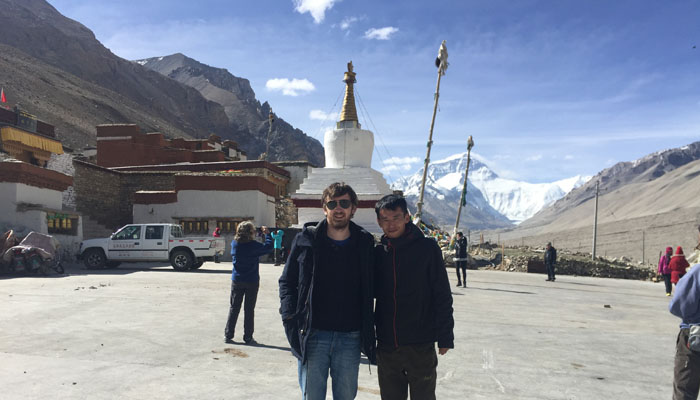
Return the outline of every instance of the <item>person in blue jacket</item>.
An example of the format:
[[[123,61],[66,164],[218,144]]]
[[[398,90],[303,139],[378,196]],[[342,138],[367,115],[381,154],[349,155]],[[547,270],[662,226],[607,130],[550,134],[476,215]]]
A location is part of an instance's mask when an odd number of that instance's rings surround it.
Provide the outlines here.
[[[281,264],[280,261],[282,245],[282,241],[284,233],[283,231],[278,229],[277,231],[272,233],[272,237],[274,240],[274,259],[275,263],[274,264],[275,266],[279,266]]]
[[[672,299],[669,305],[669,309],[672,314],[681,318],[680,330],[677,339],[674,366],[673,399],[697,399],[700,388],[700,353],[691,350],[688,344],[691,326],[700,324],[700,264],[695,264],[678,282]],[[700,225],[699,228],[698,243],[700,248]]]
[[[254,310],[257,298],[260,277],[259,272],[259,257],[269,253],[273,250],[273,241],[268,229],[264,226],[260,227],[266,240],[263,244],[255,240],[255,227],[252,222],[246,221],[238,225],[234,239],[231,244],[231,254],[233,263],[231,292],[230,297],[230,308],[225,329],[225,343],[231,343],[234,336],[235,327],[242,303],[245,299],[244,312],[244,332],[243,339],[246,344],[257,344],[253,338],[254,326]]]

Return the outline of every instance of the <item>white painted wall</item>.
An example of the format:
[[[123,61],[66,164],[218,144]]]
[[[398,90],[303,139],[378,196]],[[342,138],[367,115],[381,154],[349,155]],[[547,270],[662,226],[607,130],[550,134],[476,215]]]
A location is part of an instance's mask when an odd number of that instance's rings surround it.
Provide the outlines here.
[[[324,136],[325,164],[325,168],[364,167],[370,169],[374,144],[374,137],[372,131],[355,128],[345,128],[341,129],[327,130]]]
[[[292,194],[296,192],[299,188],[305,178],[307,178],[312,169],[312,167],[308,164],[303,165],[282,165],[280,166],[290,173],[290,180],[287,185],[287,193]]]
[[[62,210],[62,192],[49,189],[35,187],[19,183],[0,182],[0,205],[5,210],[15,210],[17,203],[23,202],[26,203],[37,204],[43,207],[58,210]]]
[[[240,191],[236,192],[224,191],[199,191],[183,190],[178,193],[178,203],[145,205],[141,204],[133,204],[133,215],[134,223],[143,223],[158,222],[169,223],[176,222],[176,218],[198,218],[217,217],[222,218],[253,217],[253,223],[257,226],[265,225],[274,227],[275,221],[275,207],[274,198],[258,191]],[[210,222],[210,230],[213,230],[213,226]]]

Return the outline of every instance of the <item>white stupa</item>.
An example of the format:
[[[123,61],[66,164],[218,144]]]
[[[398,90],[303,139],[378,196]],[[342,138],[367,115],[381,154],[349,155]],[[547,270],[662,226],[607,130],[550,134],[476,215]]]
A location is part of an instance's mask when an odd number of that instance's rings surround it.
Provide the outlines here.
[[[374,136],[371,131],[361,129],[356,112],[353,86],[356,81],[351,61],[343,80],[346,84],[345,95],[340,118],[335,129],[327,131],[324,136],[325,168],[313,168],[295,193],[291,197],[298,210],[298,227],[308,222],[316,222],[325,218],[322,207],[321,198],[324,189],[334,182],[344,182],[352,187],[358,196],[360,202],[352,221],[374,233],[382,233],[377,223],[374,208],[375,203],[382,197],[393,192],[381,173],[371,168],[371,164],[374,145]]]

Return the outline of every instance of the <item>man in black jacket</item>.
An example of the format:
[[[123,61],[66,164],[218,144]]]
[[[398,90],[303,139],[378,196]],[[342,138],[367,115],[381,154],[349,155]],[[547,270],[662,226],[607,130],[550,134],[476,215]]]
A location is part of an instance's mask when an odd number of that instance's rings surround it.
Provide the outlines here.
[[[555,266],[557,254],[556,253],[556,249],[552,246],[551,242],[547,243],[547,244],[544,256],[544,260],[546,267],[548,275],[548,279],[545,281],[555,281]]]
[[[378,347],[377,355],[379,384],[382,399],[406,399],[410,388],[411,399],[435,399],[437,355],[435,349],[436,341],[439,354],[443,355],[454,346],[452,297],[441,250],[435,241],[426,237],[410,220],[405,199],[397,195],[388,195],[379,200],[375,206],[378,222],[384,233],[381,240],[381,245],[376,247],[376,303],[375,322],[377,331]]]
[[[376,363],[376,348],[373,319],[373,302],[374,236],[350,221],[357,207],[358,199],[352,188],[344,183],[334,183],[324,190],[322,204],[326,218],[314,227],[307,227],[295,237],[290,253],[279,281],[279,290],[281,301],[280,313],[292,353],[298,358],[299,381],[304,399],[325,399],[328,374],[332,377],[333,399],[355,399],[361,351],[366,355],[371,363]]]
[[[454,259],[456,265],[455,267],[458,279],[457,287],[462,286],[462,281],[465,289],[467,286],[467,263],[468,259],[467,254],[468,247],[467,240],[464,236],[462,232],[457,232],[454,250],[455,250],[455,254]],[[461,270],[462,276],[459,275]]]

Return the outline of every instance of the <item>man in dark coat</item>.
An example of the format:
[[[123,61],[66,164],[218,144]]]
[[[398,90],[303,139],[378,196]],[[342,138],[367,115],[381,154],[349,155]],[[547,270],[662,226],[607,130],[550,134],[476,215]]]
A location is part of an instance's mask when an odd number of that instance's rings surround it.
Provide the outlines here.
[[[545,281],[555,281],[555,265],[557,256],[556,249],[552,246],[551,242],[547,243],[547,244],[544,256],[544,260],[548,275],[548,279]]]
[[[439,354],[443,355],[454,346],[454,324],[451,292],[441,250],[435,241],[426,237],[410,220],[405,199],[397,195],[389,195],[382,198],[375,206],[378,222],[384,233],[381,240],[381,245],[376,247],[376,306],[375,319],[378,343],[377,355],[379,384],[382,399],[406,399],[410,390],[411,399],[435,399],[437,355],[435,348],[436,341]]]
[[[462,286],[462,281],[465,289],[467,285],[467,271],[466,273],[468,257],[467,255],[468,245],[467,240],[464,236],[462,232],[457,232],[457,235],[455,243],[455,254],[454,259],[456,266],[456,271],[458,279],[457,287]],[[459,275],[461,270],[462,276]]]
[[[307,227],[295,237],[290,253],[279,281],[281,304],[280,310],[285,330],[293,355],[297,357],[299,381],[304,399],[325,399],[328,374],[332,376],[333,399],[354,399],[357,392],[357,384],[361,350],[372,363],[376,363],[376,346],[373,321],[374,237],[365,230],[350,221],[357,207],[358,199],[352,188],[344,183],[334,183],[324,190],[322,204],[326,218],[315,226]]]

